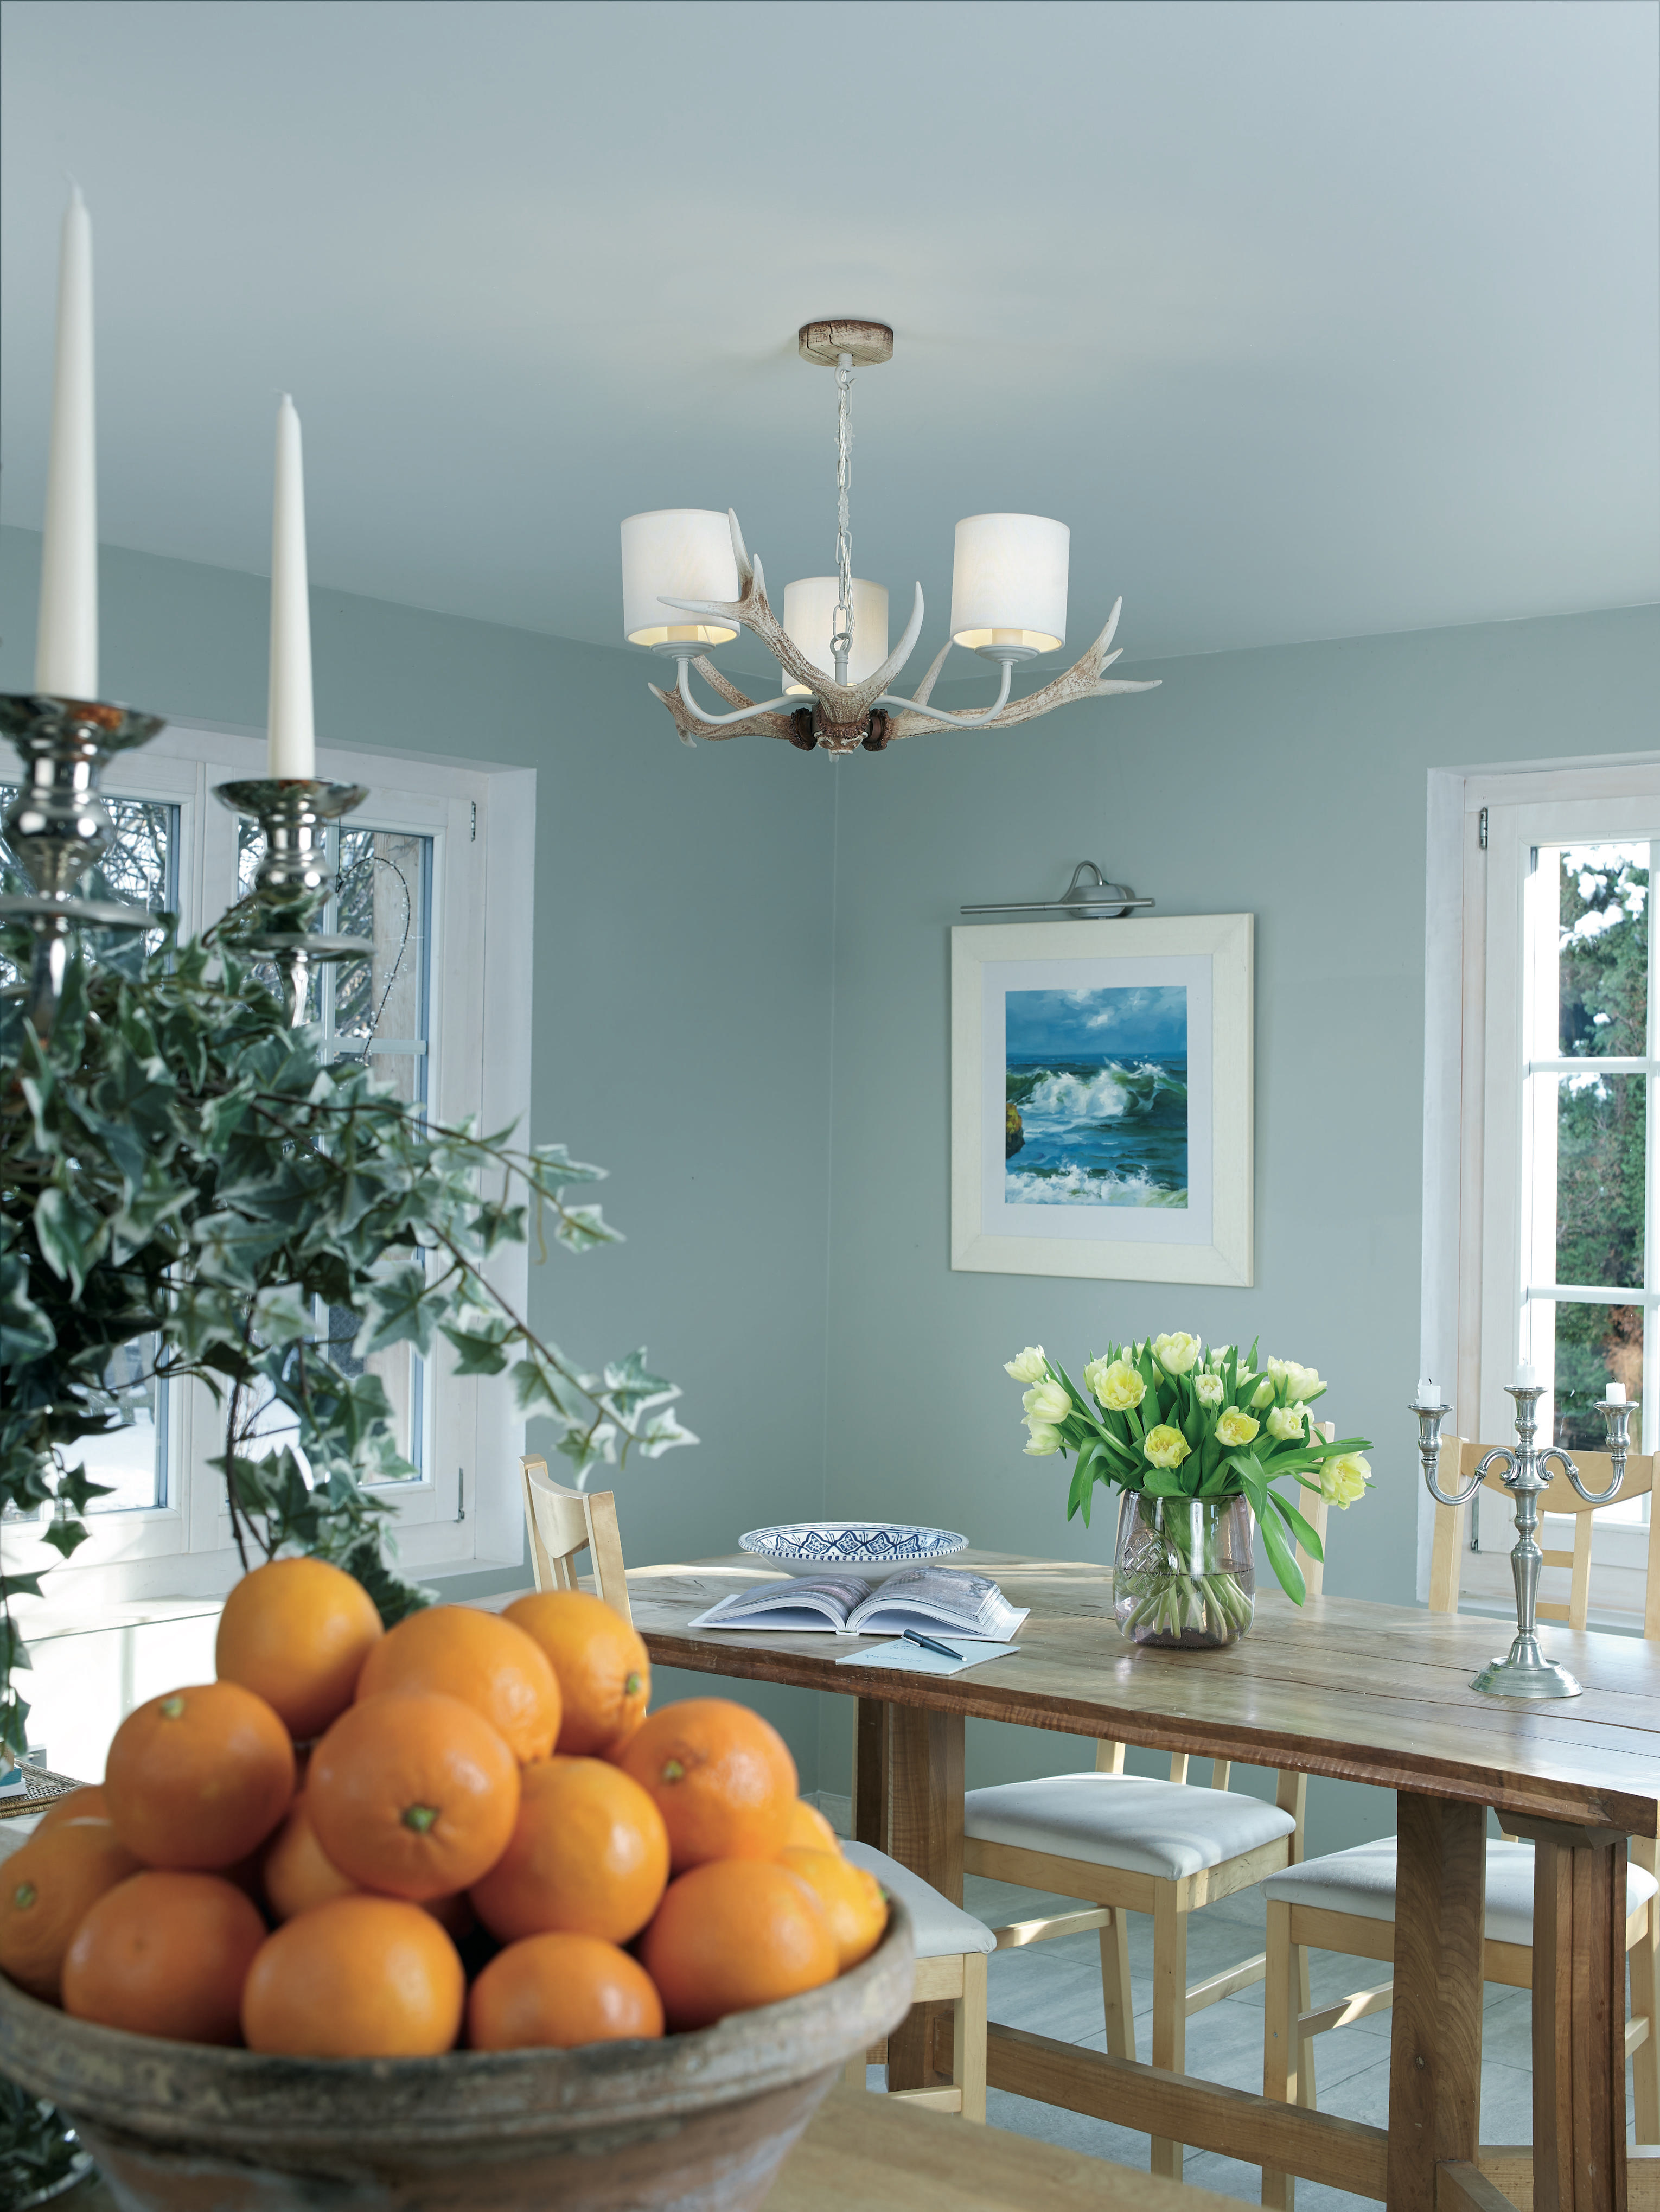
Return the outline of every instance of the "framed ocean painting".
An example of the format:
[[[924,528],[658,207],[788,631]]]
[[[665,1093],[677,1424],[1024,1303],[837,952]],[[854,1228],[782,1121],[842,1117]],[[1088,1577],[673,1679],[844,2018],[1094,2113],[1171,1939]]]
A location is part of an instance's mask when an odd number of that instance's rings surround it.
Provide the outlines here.
[[[1253,917],[1237,915],[957,927],[952,929],[952,1268],[965,1270],[1249,1286],[1252,1281]]]

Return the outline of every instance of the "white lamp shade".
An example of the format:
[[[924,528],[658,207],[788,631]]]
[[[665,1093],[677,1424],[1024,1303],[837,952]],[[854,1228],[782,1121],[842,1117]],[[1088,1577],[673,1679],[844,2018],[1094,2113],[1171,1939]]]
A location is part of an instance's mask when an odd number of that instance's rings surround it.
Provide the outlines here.
[[[828,679],[834,680],[835,662],[830,642],[836,627],[839,583],[836,577],[812,577],[788,583],[784,593],[782,625],[793,641]],[[863,580],[852,580],[853,629],[847,680],[854,685],[874,673],[888,656],[888,593],[885,587]],[[812,696],[806,686],[790,683],[787,692],[805,697]]]
[[[1057,649],[1065,640],[1070,534],[1068,526],[1049,519],[1018,514],[988,514],[964,519],[956,525],[951,634],[955,643],[982,651],[1005,645],[1038,653]]]
[[[630,642],[647,647],[684,645],[691,652],[726,642],[736,635],[736,625],[701,621],[662,605],[664,599],[734,601],[740,588],[728,519],[725,513],[702,510],[662,510],[635,514],[622,521],[621,536],[625,635]]]

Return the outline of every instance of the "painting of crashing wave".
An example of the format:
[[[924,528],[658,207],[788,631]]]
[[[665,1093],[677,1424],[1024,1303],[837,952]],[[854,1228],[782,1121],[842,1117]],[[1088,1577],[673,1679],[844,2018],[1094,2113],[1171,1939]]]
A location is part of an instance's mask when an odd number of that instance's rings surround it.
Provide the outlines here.
[[[1116,986],[1076,989],[1009,990],[1005,996],[1006,1109],[1004,1200],[1006,1204],[1183,1210],[1188,1206],[1188,994],[1185,986]]]

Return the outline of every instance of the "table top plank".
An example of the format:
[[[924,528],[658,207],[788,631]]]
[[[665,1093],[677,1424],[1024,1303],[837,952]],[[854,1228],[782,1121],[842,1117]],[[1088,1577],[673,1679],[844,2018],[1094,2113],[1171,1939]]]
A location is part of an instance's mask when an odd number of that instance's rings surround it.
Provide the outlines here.
[[[883,2095],[837,2088],[820,2107],[764,2202],[764,2212],[1102,2212],[1106,2206],[1123,2212],[1238,2212],[1234,2200],[992,2127],[897,2104]]]
[[[954,1678],[838,1668],[836,1660],[875,1639],[690,1629],[690,1620],[720,1597],[782,1571],[745,1556],[629,1570],[635,1620],[656,1658],[666,1664],[935,1708],[1027,1726],[1422,1791],[1493,1805],[1501,1812],[1618,1827],[1648,1837],[1660,1832],[1660,1652],[1639,1638],[1548,1629],[1550,1648],[1586,1685],[1583,1698],[1537,1704],[1490,1698],[1469,1688],[1470,1677],[1506,1640],[1504,1624],[1481,1616],[1430,1616],[1421,1610],[1327,1596],[1297,1609],[1276,1590],[1261,1595],[1251,1635],[1226,1652],[1153,1651],[1130,1647],[1112,1624],[1110,1570],[1089,1564],[970,1553],[953,1563],[994,1572],[1012,1602],[1031,1606],[1018,1656]]]

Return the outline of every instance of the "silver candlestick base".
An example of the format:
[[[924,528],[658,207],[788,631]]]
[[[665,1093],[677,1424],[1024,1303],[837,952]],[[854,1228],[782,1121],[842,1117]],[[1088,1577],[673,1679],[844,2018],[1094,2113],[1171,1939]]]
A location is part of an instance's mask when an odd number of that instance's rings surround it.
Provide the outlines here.
[[[1603,1400],[1596,1408],[1603,1416],[1614,1478],[1606,1491],[1595,1494],[1586,1489],[1572,1461],[1557,1448],[1535,1448],[1535,1415],[1542,1385],[1505,1386],[1516,1404],[1517,1446],[1514,1450],[1497,1448],[1484,1454],[1467,1486],[1451,1494],[1442,1491],[1438,1478],[1441,1421],[1450,1409],[1447,1405],[1414,1402],[1411,1408],[1419,1418],[1420,1461],[1426,1486],[1438,1504],[1456,1507],[1467,1504],[1494,1468],[1514,1498],[1517,1540],[1511,1556],[1517,1601],[1517,1632],[1507,1655],[1497,1657],[1472,1680],[1471,1687],[1492,1695],[1532,1698],[1579,1696],[1583,1686],[1566,1668],[1545,1656],[1539,1644],[1536,1625],[1537,1589],[1544,1559],[1536,1540],[1540,1495],[1551,1487],[1546,1463],[1554,1461],[1580,1497],[1591,1505],[1612,1502],[1623,1481],[1633,1406]]]
[[[51,1035],[61,1000],[74,933],[83,928],[143,929],[152,923],[150,910],[120,902],[88,900],[77,896],[77,885],[115,838],[114,824],[98,788],[100,769],[110,755],[147,744],[164,726],[164,717],[140,714],[118,704],[32,695],[0,695],[0,729],[24,760],[24,786],[4,815],[7,843],[35,886],[36,896],[0,896],[0,916],[25,920],[35,937],[29,979],[19,988],[27,1018],[42,1041]]]
[[[307,926],[319,906],[337,888],[337,875],[327,857],[327,826],[359,806],[368,795],[366,787],[313,780],[265,778],[233,781],[216,787],[216,795],[230,810],[259,820],[267,848],[256,871],[252,901],[262,917],[253,928],[235,933],[237,949],[255,951],[272,960],[281,972],[290,1024],[299,1027],[307,1017],[311,969],[316,965],[367,957],[374,950],[370,939],[314,932]]]

